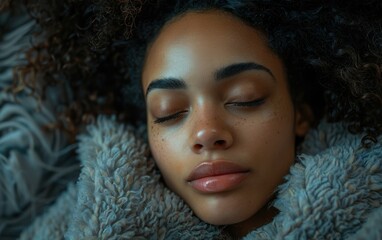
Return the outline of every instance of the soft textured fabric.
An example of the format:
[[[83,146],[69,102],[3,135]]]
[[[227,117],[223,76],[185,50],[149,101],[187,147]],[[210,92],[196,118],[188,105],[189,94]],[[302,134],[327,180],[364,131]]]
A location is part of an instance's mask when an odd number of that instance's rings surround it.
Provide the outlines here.
[[[54,109],[58,109],[63,103],[55,89],[48,90],[47,99],[40,104],[26,92],[15,95],[6,91],[11,85],[14,68],[25,63],[25,52],[33,41],[31,35],[35,23],[20,9],[16,12],[0,13],[0,239],[15,239],[24,228],[21,239],[142,239],[224,239],[219,228],[204,223],[197,218],[183,201],[164,186],[149,154],[147,145],[132,128],[118,124],[114,121],[102,118],[79,138],[78,156],[82,163],[81,174],[76,184],[70,182],[77,178],[78,161],[68,154],[74,146],[68,146],[64,135],[59,131],[43,131],[44,127],[55,121]],[[303,145],[301,151],[284,184],[279,187],[278,197],[273,204],[281,211],[272,222],[248,234],[244,239],[328,239],[371,240],[382,239],[382,155],[380,142],[369,149],[360,149],[360,137],[349,134],[341,124],[322,123],[317,130],[310,131]],[[63,189],[67,190],[58,196]]]
[[[53,123],[56,117],[52,107],[59,108],[59,102],[57,90],[49,91],[45,101],[39,102],[28,89],[15,95],[10,89],[13,82],[13,74],[16,68],[26,63],[25,52],[30,48],[33,41],[32,33],[36,26],[35,22],[29,17],[24,8],[20,6],[5,12],[0,12],[0,239],[15,239],[25,227],[31,224],[32,220],[43,211],[45,207],[53,202],[59,193],[66,189],[68,182],[76,179],[78,175],[79,164],[75,158],[69,158],[68,153],[73,152],[74,147],[69,146],[62,132],[57,130],[47,131],[43,128]]]
[[[112,119],[100,118],[95,124],[88,127],[87,132],[80,136],[78,155],[82,163],[81,175],[76,185],[71,185],[66,193],[62,194],[51,208],[23,233],[22,239],[59,239],[65,238],[70,239],[215,239],[224,238],[219,228],[202,223],[181,199],[165,187],[160,179],[160,175],[149,155],[148,148],[132,128],[117,123]],[[330,124],[323,122],[315,129],[310,131],[302,146],[301,151],[285,179],[285,183],[279,187],[277,197],[273,205],[281,211],[270,223],[248,234],[244,239],[376,239],[382,239],[382,153],[381,143],[374,144],[370,149],[360,148],[360,136],[350,134],[342,124]]]
[[[54,206],[27,231],[23,234],[22,239],[50,239],[50,236],[64,236],[68,239],[213,239],[219,235],[220,230],[202,222],[194,216],[186,204],[177,196],[164,186],[160,180],[160,175],[156,169],[153,160],[147,157],[149,153],[147,145],[135,136],[132,128],[117,124],[113,121],[101,118],[96,125],[88,127],[88,134],[80,136],[80,142],[78,150],[78,154],[82,162],[82,169],[79,180],[75,189],[70,188],[68,192],[62,195]],[[68,224],[68,232],[60,231]],[[68,215],[72,215],[67,223]]]

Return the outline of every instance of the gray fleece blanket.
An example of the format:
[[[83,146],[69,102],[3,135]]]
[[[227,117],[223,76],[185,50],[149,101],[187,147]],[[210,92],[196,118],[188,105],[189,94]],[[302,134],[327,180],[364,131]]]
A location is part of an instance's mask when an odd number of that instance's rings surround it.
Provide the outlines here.
[[[56,121],[56,115],[53,109],[59,110],[65,104],[60,97],[59,91],[52,88],[48,90],[47,98],[40,102],[32,96],[30,88],[16,94],[11,90],[15,70],[26,64],[25,54],[35,40],[32,33],[36,28],[36,24],[28,15],[22,5],[6,12],[0,12],[0,239],[15,239],[26,226],[30,225],[34,218],[42,213],[45,207],[53,202],[61,192],[67,188],[68,182],[73,181],[78,177],[79,169],[79,164],[77,160],[68,156],[74,151],[74,146],[69,146],[64,134],[57,129],[49,131],[43,130]]]
[[[95,124],[88,127],[88,131],[79,137],[78,155],[82,164],[81,175],[75,184],[70,181],[77,178],[77,160],[68,156],[73,146],[68,146],[63,134],[58,131],[43,132],[43,127],[55,121],[54,110],[65,104],[58,97],[57,90],[52,89],[41,106],[27,91],[16,96],[7,91],[12,83],[13,68],[25,63],[24,51],[30,47],[32,30],[36,24],[19,8],[19,12],[0,14],[0,239],[14,239],[24,229],[20,239],[140,239],[222,239],[221,229],[204,223],[194,216],[185,203],[164,186],[149,154],[147,145],[131,127],[121,125],[110,119],[100,118]],[[317,130],[311,131],[304,142],[303,147],[285,182],[278,190],[278,199],[272,204],[281,211],[271,223],[251,232],[245,239],[382,239],[382,197],[381,142],[368,149],[359,148],[360,137],[348,134],[344,127],[339,124],[322,123]],[[67,190],[58,196],[63,189]]]
[[[154,162],[150,157],[147,145],[132,128],[115,122],[114,120],[101,117],[97,122],[87,127],[87,132],[79,137],[78,155],[82,163],[82,170],[77,183],[70,185],[67,191],[59,197],[54,205],[22,234],[21,239],[106,239],[222,239],[221,228],[205,224],[197,218],[183,201],[165,187],[155,166]],[[310,131],[294,164],[291,168],[284,184],[279,187],[277,198],[272,204],[281,211],[270,223],[248,234],[244,239],[382,239],[382,150],[380,142],[368,149],[360,148],[360,136],[350,135],[342,124],[330,124],[322,122],[317,129]]]

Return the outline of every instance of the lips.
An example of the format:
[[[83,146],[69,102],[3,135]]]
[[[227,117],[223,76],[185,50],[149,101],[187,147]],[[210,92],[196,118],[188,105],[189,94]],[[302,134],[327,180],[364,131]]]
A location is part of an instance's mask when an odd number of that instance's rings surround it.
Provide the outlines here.
[[[234,163],[226,161],[208,161],[200,164],[194,169],[188,177],[187,180],[194,189],[206,193],[214,193],[226,191],[231,190],[237,187],[248,175],[249,169],[243,167]]]

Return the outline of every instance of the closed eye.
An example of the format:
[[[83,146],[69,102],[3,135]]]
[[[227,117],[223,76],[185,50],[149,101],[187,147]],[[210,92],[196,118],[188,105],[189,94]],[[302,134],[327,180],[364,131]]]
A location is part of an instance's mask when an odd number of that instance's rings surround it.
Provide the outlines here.
[[[252,101],[242,102],[230,102],[225,105],[231,106],[238,107],[255,107],[260,105],[264,103],[265,102],[265,98],[260,98],[262,99],[257,99]],[[185,111],[181,111],[174,114],[169,115],[164,117],[159,117],[154,120],[154,123],[160,124],[168,121],[177,119],[181,117],[183,115],[188,112],[186,109]]]
[[[174,120],[180,117],[184,114],[188,112],[188,111],[184,110],[186,111],[181,111],[174,114],[169,115],[164,117],[156,118],[154,121],[154,123],[158,123],[157,124],[166,122],[172,120]]]
[[[262,99],[257,99],[252,101],[242,102],[230,102],[225,105],[227,105],[231,106],[244,107],[255,107],[260,105],[264,103],[265,102],[265,98],[260,98]]]

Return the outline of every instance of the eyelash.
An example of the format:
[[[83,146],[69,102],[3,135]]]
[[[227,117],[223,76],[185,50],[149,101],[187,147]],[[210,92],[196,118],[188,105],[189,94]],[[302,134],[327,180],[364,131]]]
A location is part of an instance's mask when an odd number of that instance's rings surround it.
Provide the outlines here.
[[[229,103],[229,105],[243,107],[253,107],[258,106],[264,103],[265,99],[266,98],[260,98],[262,99],[257,99],[252,101],[246,102],[233,102]]]
[[[182,111],[171,115],[159,118],[156,118],[154,121],[154,123],[158,123],[156,124],[167,122],[165,121],[173,120],[179,117],[183,114],[187,112],[188,111]]]
[[[232,106],[243,107],[255,107],[261,105],[265,100],[263,97],[262,99],[258,99],[253,101],[245,102],[235,102],[227,103]],[[154,119],[154,123],[158,124],[162,123],[179,118],[182,114],[189,112],[187,111],[182,111],[171,115],[159,118]]]

